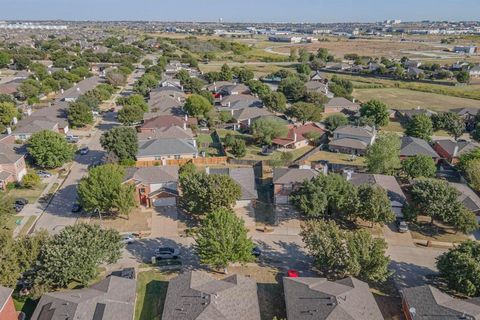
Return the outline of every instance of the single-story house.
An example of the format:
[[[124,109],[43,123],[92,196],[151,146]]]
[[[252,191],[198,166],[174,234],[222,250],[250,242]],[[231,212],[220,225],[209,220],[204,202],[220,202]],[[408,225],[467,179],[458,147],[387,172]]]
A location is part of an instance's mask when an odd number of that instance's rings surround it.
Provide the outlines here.
[[[438,289],[430,285],[422,285],[424,286],[411,287],[402,289],[402,308],[406,319],[411,320],[451,319],[461,319],[476,320],[480,319],[480,302],[479,298],[471,299],[461,299],[455,298],[444,293]]]
[[[25,157],[26,151],[24,147],[20,145],[4,143],[0,143],[0,190],[5,190],[8,183],[12,183],[21,181],[23,177],[27,172],[25,161]]]
[[[155,166],[153,167],[147,167],[139,168],[131,167],[127,168],[124,183],[134,183],[136,190],[135,197],[140,205],[147,207],[151,207],[176,206],[178,194],[178,166]]]
[[[421,114],[424,114],[430,117],[435,114],[438,114],[434,111],[432,111],[428,109],[425,109],[418,107],[417,108],[408,110],[397,110],[397,118],[402,121],[406,123],[412,120],[414,116]]]
[[[162,115],[173,115],[180,116],[186,114],[183,110],[184,102],[179,97],[175,98],[167,95],[162,95],[148,101],[148,105],[149,111],[144,114],[144,121],[154,117]]]
[[[307,89],[307,91],[312,92],[316,92],[322,94],[326,96],[330,94],[328,87],[328,86],[329,85],[319,81],[308,81],[305,85]]]
[[[252,167],[236,168],[211,168],[207,167],[206,170],[207,174],[214,175],[227,175],[235,182],[240,186],[241,190],[241,197],[236,203],[235,207],[239,208],[252,206],[257,199],[258,199],[258,195],[256,187],[254,171]]]
[[[114,276],[110,276],[105,279],[87,288],[46,293],[42,295],[30,320],[82,319],[108,320],[112,319],[119,320],[132,320],[135,313],[136,291],[136,280]]]
[[[308,137],[309,133],[319,134],[319,141],[324,141],[327,139],[326,135],[326,131],[318,125],[314,123],[310,123],[308,124],[298,126],[294,125],[290,125],[289,128],[288,133],[286,137],[280,137],[273,139],[273,145],[282,148],[295,149],[307,146],[313,143]]]
[[[476,117],[479,112],[479,108],[459,108],[461,109],[456,109],[450,110],[455,113],[463,119],[465,123],[466,129],[467,131],[471,131],[475,129],[476,120],[475,122]]]
[[[275,168],[273,172],[274,198],[274,203],[278,205],[283,204],[287,204],[291,201],[289,198],[292,192],[298,189],[303,182],[307,180],[311,180],[317,176],[320,172],[314,169],[286,168]]]
[[[168,160],[179,159],[192,159],[198,157],[198,151],[196,141],[195,139],[153,139],[149,140],[139,141],[139,149],[137,155],[137,166],[166,165]]]
[[[386,191],[388,197],[391,202],[392,210],[398,218],[403,216],[402,209],[407,202],[406,197],[397,181],[395,177],[387,175],[375,174],[355,173],[348,171],[345,174],[347,181],[351,182],[353,185],[357,186],[365,184],[376,185],[380,187]]]
[[[372,293],[370,292],[368,284],[355,278],[351,277],[335,281],[330,281],[325,278],[303,277],[284,277],[283,282],[287,316],[288,320],[375,320],[382,320],[384,319]]]
[[[186,94],[181,89],[177,87],[166,86],[164,87],[158,87],[151,90],[149,94],[149,101],[153,101],[163,96],[168,96],[182,102],[186,100]]]
[[[333,133],[333,139],[329,143],[329,150],[333,152],[337,152],[349,154],[360,155],[364,155],[368,147],[373,144],[376,138],[377,133],[375,127],[366,126],[362,127],[358,126],[346,125],[337,128]]]
[[[222,319],[227,320],[261,320],[257,291],[257,284],[253,278],[234,274],[220,280],[214,278],[205,272],[201,271],[190,271],[181,274],[169,282],[162,316],[162,320],[178,320],[182,319],[197,320],[218,320]]]
[[[433,148],[438,154],[441,158],[446,159],[450,163],[454,165],[457,164],[461,155],[469,152],[480,147],[480,145],[476,143],[468,141],[462,140],[457,141],[447,140],[436,140]]]
[[[0,287],[0,319],[5,320],[18,320],[18,315],[14,305],[12,297],[13,289],[8,288],[1,286]]]
[[[439,159],[439,155],[435,151],[428,142],[422,139],[409,136],[405,136],[401,138],[400,159],[405,159],[409,157],[412,157],[416,155],[425,155],[431,158],[436,161]]]
[[[156,129],[151,131],[139,132],[137,135],[139,142],[140,140],[163,139],[193,139],[194,135],[191,129],[187,128],[180,127],[175,125],[169,127]]]
[[[324,112],[327,113],[339,113],[341,112],[343,113],[354,114],[360,111],[360,105],[345,98],[341,97],[336,97],[331,99],[325,104],[324,108]]]
[[[470,210],[478,216],[480,221],[480,198],[468,185],[460,183],[454,183],[450,182],[449,184],[453,187],[458,191],[458,199],[466,208]]]
[[[263,102],[259,99],[258,98],[248,94],[240,94],[236,95],[232,95],[224,97],[219,98],[219,105],[222,106],[218,108],[218,110],[222,110],[224,108],[232,108],[232,109],[236,108],[236,109],[255,106],[263,106]]]
[[[236,83],[229,81],[215,81],[217,82],[213,82],[213,84],[207,86],[206,89],[214,93],[219,93],[220,89],[227,86],[232,86],[236,85]]]
[[[59,128],[60,124],[58,120],[54,118],[45,116],[38,116],[36,111],[32,116],[24,118],[18,122],[15,128],[12,133],[16,140],[25,141],[29,139],[33,134],[39,132],[43,130],[47,130],[55,132],[60,132]]]
[[[242,130],[250,128],[254,120],[264,117],[273,117],[277,118],[267,109],[262,107],[247,107],[240,109],[230,109],[231,116],[234,121],[233,126],[233,130]]]
[[[194,136],[189,126],[197,124],[197,118],[191,118],[186,115],[183,117],[174,116],[170,115],[162,115],[164,116],[159,116],[152,118],[144,120],[143,124],[137,127],[138,132],[145,133],[154,132],[160,129],[166,129],[175,126],[181,128],[185,131],[188,131],[191,136]]]

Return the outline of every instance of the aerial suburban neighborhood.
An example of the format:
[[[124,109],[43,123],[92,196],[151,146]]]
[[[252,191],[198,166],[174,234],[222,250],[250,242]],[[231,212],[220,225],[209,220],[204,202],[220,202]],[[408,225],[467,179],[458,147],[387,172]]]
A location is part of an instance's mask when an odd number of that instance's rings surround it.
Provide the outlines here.
[[[378,22],[293,22],[255,22],[255,17],[207,22],[190,22],[130,15],[130,19],[100,18],[96,15],[67,19],[74,11],[57,2],[59,12],[71,12],[68,16],[42,15],[43,9],[25,6],[25,19],[6,11],[0,17],[0,65],[0,320],[377,320],[480,319],[480,22],[465,18],[451,21],[438,13],[437,19],[406,22],[397,19]],[[119,0],[117,11],[131,6]],[[440,0],[438,9],[447,8],[447,0]],[[340,11],[335,21],[344,20]]]

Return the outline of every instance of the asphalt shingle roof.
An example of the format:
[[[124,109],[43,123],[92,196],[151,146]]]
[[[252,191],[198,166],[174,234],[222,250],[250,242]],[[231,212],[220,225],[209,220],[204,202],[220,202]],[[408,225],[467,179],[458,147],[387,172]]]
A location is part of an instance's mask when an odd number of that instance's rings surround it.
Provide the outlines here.
[[[157,166],[155,167],[145,167],[139,168],[131,167],[127,168],[125,180],[133,179],[140,182],[148,184],[157,184],[169,182],[178,182],[178,166]]]
[[[400,156],[414,156],[419,154],[428,156],[434,158],[438,158],[439,156],[433,149],[428,142],[422,139],[408,136],[403,136],[401,142]]]
[[[194,140],[188,139],[155,139],[149,140],[139,141],[139,150],[136,157],[149,157],[171,155],[196,154],[198,153],[198,149],[195,145]]]
[[[290,184],[301,183],[306,180],[311,180],[316,177],[320,173],[316,170],[312,169],[287,168],[286,168],[275,168],[273,174],[273,184]]]
[[[260,312],[257,294],[257,287],[254,280],[240,275],[232,275],[221,280],[215,279],[204,272],[200,271],[191,271],[182,274],[170,281],[164,306],[162,320],[260,320]]]
[[[283,280],[287,314],[288,320],[383,320],[383,317],[367,284],[355,278],[347,278],[333,282],[323,278],[314,278],[300,277],[296,278],[284,277]]]
[[[216,175],[214,174],[227,175],[229,176],[240,186],[242,195],[240,200],[254,200],[258,198],[255,182],[255,177],[253,168],[250,167],[246,168],[208,168],[209,174]]]
[[[407,309],[414,309],[415,316],[414,320],[429,320],[434,319],[438,320],[461,319],[468,319],[461,316],[469,316],[469,319],[480,320],[480,306],[472,301],[457,299],[450,296],[442,292],[436,288],[428,285],[415,287],[407,288],[402,289],[402,293],[407,305]]]
[[[132,320],[134,315],[136,295],[136,281],[115,276],[110,276],[102,281],[88,288],[73,290],[45,293],[41,298],[32,316],[31,320],[58,320],[75,319],[114,320]]]

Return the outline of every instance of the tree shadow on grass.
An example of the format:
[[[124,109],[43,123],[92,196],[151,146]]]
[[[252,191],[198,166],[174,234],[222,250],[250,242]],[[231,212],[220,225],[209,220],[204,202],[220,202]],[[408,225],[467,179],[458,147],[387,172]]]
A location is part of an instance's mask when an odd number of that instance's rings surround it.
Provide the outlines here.
[[[168,281],[152,280],[146,284],[144,297],[143,303],[140,301],[142,304],[137,307],[141,307],[139,320],[160,320],[162,316],[164,305],[168,287]]]

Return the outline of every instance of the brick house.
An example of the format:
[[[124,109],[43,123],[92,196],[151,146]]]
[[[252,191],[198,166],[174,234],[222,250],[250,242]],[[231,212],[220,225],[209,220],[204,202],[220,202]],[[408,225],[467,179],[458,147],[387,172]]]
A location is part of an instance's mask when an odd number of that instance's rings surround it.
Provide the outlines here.
[[[480,147],[477,143],[475,143],[468,141],[462,141],[440,140],[436,140],[433,149],[437,152],[440,157],[446,160],[453,165],[458,164],[459,158],[462,154],[467,153],[479,147]]]
[[[18,318],[17,312],[14,305],[13,300],[11,296],[13,292],[13,289],[8,288],[1,286],[0,287],[0,319],[3,320],[17,320]]]
[[[318,140],[321,141],[325,141],[326,139],[325,130],[321,128],[314,123],[307,124],[298,126],[294,125],[289,126],[289,130],[286,137],[281,137],[273,139],[273,144],[278,147],[291,149],[295,149],[307,146],[313,143],[307,137],[309,133],[319,134],[320,136]]]
[[[178,194],[178,166],[163,166],[161,167],[151,167],[137,168],[131,167],[126,170],[126,175],[124,179],[124,183],[133,183],[136,189],[135,196],[136,199],[139,204],[146,207],[176,206]]]
[[[319,171],[312,169],[288,168],[275,168],[273,174],[274,196],[274,204],[288,204],[290,195],[293,191],[297,190],[302,183],[307,180],[311,180],[316,177],[319,173]]]
[[[23,176],[27,173],[25,161],[25,150],[21,146],[13,144],[0,143],[0,190],[5,190],[8,183],[18,182],[22,180]]]

